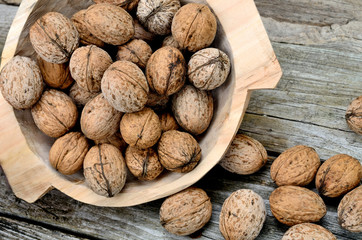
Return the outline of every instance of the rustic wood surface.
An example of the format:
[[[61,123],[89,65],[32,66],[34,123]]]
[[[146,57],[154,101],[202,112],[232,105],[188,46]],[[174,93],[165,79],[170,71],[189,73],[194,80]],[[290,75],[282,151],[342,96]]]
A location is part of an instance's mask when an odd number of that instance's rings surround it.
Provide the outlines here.
[[[304,144],[315,148],[323,160],[337,153],[346,153],[362,161],[362,136],[353,133],[347,126],[344,119],[345,110],[351,100],[362,94],[362,0],[255,0],[279,61],[283,69],[283,77],[276,90],[260,90],[253,92],[248,109],[240,130],[262,142],[272,156],[267,166],[252,176],[240,176],[229,173],[217,166],[195,185],[206,190],[213,203],[213,213],[211,221],[199,232],[192,236],[201,239],[223,239],[218,229],[218,216],[224,199],[234,191],[241,188],[251,188],[265,199],[269,215],[258,239],[279,239],[288,228],[277,222],[269,210],[268,197],[275,187],[269,176],[269,169],[273,158],[287,148],[299,144]],[[75,201],[55,189],[33,204],[29,204],[15,197],[7,183],[5,176],[1,172],[0,177],[0,239],[188,239],[168,234],[159,224],[158,213],[162,200],[128,208],[109,208],[95,207]],[[320,224],[332,231],[339,239],[361,239],[361,234],[351,233],[340,228],[337,221],[336,208],[340,199],[325,199],[328,206],[327,215],[321,220]],[[9,27],[18,7],[8,5],[0,5],[0,48],[2,48]]]

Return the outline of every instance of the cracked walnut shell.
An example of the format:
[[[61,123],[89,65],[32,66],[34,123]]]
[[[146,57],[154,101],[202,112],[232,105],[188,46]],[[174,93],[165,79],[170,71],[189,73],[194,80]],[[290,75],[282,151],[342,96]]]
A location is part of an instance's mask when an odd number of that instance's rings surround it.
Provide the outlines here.
[[[162,226],[169,232],[174,234],[183,236],[192,234],[203,227],[210,219],[212,214],[212,204],[208,196],[205,191],[199,188],[191,187],[186,189],[167,198],[162,204],[160,210],[160,221]]]
[[[362,134],[362,96],[359,96],[359,97],[353,100],[350,104],[348,108],[345,116],[347,123],[351,130],[352,130],[357,133]]]
[[[77,108],[70,97],[63,92],[52,89],[45,91],[39,101],[33,107],[31,111],[34,121],[36,125],[42,132],[51,137],[56,138],[61,136],[67,132],[75,126],[78,117],[78,113]]]
[[[79,132],[71,132],[57,139],[52,146],[49,153],[49,160],[52,167],[61,173],[65,175],[70,175],[75,173],[81,169],[83,165],[84,158],[88,151],[89,145],[86,138]]]
[[[42,77],[41,72],[38,66],[34,61],[27,57],[16,56],[9,60],[5,65],[1,71],[0,76],[0,88],[3,96],[6,101],[12,106],[16,109],[27,109],[32,107],[39,99],[43,91],[44,85]]]
[[[345,229],[352,232],[362,232],[362,186],[360,186],[345,195],[340,202],[338,206],[338,214],[339,224]]]
[[[302,223],[293,226],[289,228],[287,232],[283,236],[282,240],[294,240],[298,239],[325,240],[337,240],[337,239],[330,231],[323,227],[316,224],[310,223]]]
[[[84,160],[83,166],[85,179],[87,183],[94,192],[100,195],[108,197],[112,197],[121,191],[125,185],[127,173],[126,168],[125,162],[121,152],[114,146],[110,144],[101,144],[93,147],[89,150]]]
[[[188,133],[175,130],[171,130],[163,133],[158,145],[158,152],[159,158],[161,163],[166,169],[171,171],[184,173],[189,172],[195,168],[201,158],[201,149],[197,141]]]
[[[252,240],[256,238],[259,234],[262,228],[266,218],[266,210],[264,202],[261,196],[251,190],[247,189],[241,189],[234,192],[227,198],[223,204],[220,215],[219,220],[219,229],[223,236],[227,240]]]
[[[74,50],[78,47],[79,41],[79,34],[76,28],[71,21],[71,20],[66,17],[60,13],[56,12],[48,12],[43,16],[36,21],[31,27],[29,33],[30,37],[30,41],[34,49],[45,61],[53,63],[61,64],[67,62],[70,58]]]
[[[47,62],[44,60],[39,56],[38,55],[37,60],[38,64],[42,74],[44,82],[49,86],[53,88],[65,89],[69,87],[73,82],[73,80],[71,76],[68,63],[59,64]]]
[[[149,59],[152,54],[152,50],[151,48],[145,41],[137,39],[134,39],[126,44],[118,47],[117,58],[117,60],[122,60],[129,61],[134,63],[139,67],[143,69],[145,68],[147,63]]]

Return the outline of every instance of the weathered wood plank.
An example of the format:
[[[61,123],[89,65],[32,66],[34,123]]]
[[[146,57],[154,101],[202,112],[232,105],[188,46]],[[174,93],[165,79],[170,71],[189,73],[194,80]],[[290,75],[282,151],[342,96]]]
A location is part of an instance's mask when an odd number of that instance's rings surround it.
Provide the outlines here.
[[[0,5],[0,57],[2,52],[7,35],[8,32],[10,28],[10,26],[18,8],[19,7],[14,6],[4,5]]]

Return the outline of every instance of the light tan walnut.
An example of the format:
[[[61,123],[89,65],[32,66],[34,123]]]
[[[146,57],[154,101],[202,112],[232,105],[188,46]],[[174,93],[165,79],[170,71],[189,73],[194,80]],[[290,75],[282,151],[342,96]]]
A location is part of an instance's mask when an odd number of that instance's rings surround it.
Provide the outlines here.
[[[362,232],[362,186],[360,186],[345,195],[340,202],[338,206],[338,214],[339,224],[345,229],[352,232]]]
[[[160,120],[162,132],[165,132],[171,130],[175,130],[179,129],[179,125],[178,125],[176,120],[172,114],[168,112],[167,112],[160,114]]]
[[[77,108],[70,97],[63,92],[52,89],[45,91],[39,101],[35,104],[31,110],[32,115],[35,123],[40,130],[47,135],[54,138],[60,137],[74,127],[78,118],[78,113]]]
[[[126,179],[127,174],[125,161],[120,150],[119,150],[114,146],[110,144],[101,144],[93,147],[89,150],[84,160],[83,166],[85,179],[87,183],[94,192],[100,195],[108,197],[112,197],[121,191],[125,185]]]
[[[152,50],[150,46],[144,41],[142,40],[136,39],[131,41],[124,45],[118,47],[117,58],[117,60],[122,60],[129,61],[135,63],[138,67],[143,68],[145,68],[147,63],[149,59],[152,54]]]
[[[77,172],[82,168],[84,159],[89,149],[89,145],[86,138],[79,132],[71,132],[57,139],[52,146],[49,153],[49,160],[52,167],[61,173],[65,175],[69,175],[73,174]]]
[[[160,210],[160,221],[162,226],[169,232],[174,234],[183,236],[192,234],[202,228],[210,220],[212,213],[212,204],[208,196],[205,191],[199,188],[191,187],[186,189],[167,198],[162,204]]]
[[[47,62],[44,60],[39,56],[38,55],[37,61],[43,77],[44,82],[49,86],[53,88],[65,89],[67,88],[74,82],[69,70],[69,65],[68,63],[58,64]]]
[[[118,149],[123,153],[127,146],[128,146],[127,144],[122,137],[120,132],[116,132],[115,134],[109,137],[102,139],[93,141],[96,143],[94,144],[101,144],[105,143],[114,145]]]
[[[34,61],[29,58],[20,56],[14,56],[9,62],[5,64],[0,74],[0,88],[3,96],[6,101],[12,106],[16,109],[27,109],[32,107],[39,99],[43,91],[44,85],[42,77],[41,72],[38,66]]]
[[[337,239],[330,231],[323,227],[316,224],[308,223],[302,223],[293,226],[289,228],[287,232],[283,236],[282,240],[287,240],[306,239],[327,240],[337,240]]]
[[[94,0],[95,3],[107,3],[119,6],[128,11],[132,11],[133,9],[137,7],[139,0]]]
[[[162,43],[162,47],[168,46],[176,48],[180,50],[180,46],[179,45],[175,40],[172,35],[170,35],[166,37],[165,38]]]
[[[78,47],[79,41],[79,34],[76,28],[71,21],[71,20],[66,17],[60,13],[54,12],[48,12],[43,16],[36,21],[31,27],[29,32],[30,38],[31,43],[34,49],[45,61],[59,64],[67,62],[70,58],[74,50]]]
[[[74,83],[72,87],[70,88],[69,95],[77,106],[80,107],[84,106],[87,103],[99,94],[99,92],[93,93],[83,89],[82,87],[81,89],[77,83]]]
[[[362,134],[362,96],[359,96],[359,97],[353,100],[348,107],[345,117],[348,125],[350,128],[352,130],[357,133]]]

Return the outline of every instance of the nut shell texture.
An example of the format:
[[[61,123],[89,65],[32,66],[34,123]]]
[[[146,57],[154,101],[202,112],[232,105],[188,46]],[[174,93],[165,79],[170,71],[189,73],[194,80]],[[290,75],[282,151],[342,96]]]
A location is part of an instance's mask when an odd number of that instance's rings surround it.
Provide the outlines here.
[[[79,107],[83,106],[99,94],[100,93],[95,93],[89,92],[87,91],[82,88],[78,87],[80,86],[76,83],[70,88],[69,95],[77,106]]]
[[[195,232],[200,229],[210,220],[212,213],[212,205],[210,199],[207,195],[202,189],[191,187],[169,197],[165,200],[161,206],[160,211],[160,220],[161,224],[165,229],[171,233],[178,235],[188,235]]]
[[[356,159],[348,155],[344,154],[340,154],[332,157],[325,161],[320,167],[317,173],[315,181],[316,186],[320,194],[329,197],[338,197],[359,185],[360,181],[362,177],[362,167],[360,162]]]
[[[59,13],[55,12],[48,12],[34,23],[30,29],[29,33],[30,35],[30,40],[34,49],[45,61],[60,64],[69,61],[70,57],[74,50],[78,47],[79,41],[79,34],[76,28],[73,24],[70,19]]]
[[[262,198],[257,194],[253,191],[248,189],[240,189],[230,195],[225,201],[222,207],[219,220],[219,228],[223,236],[227,240],[252,240],[256,238],[259,234],[262,228],[266,218],[266,210],[264,202]]]
[[[111,144],[116,147],[122,152],[126,149],[127,145],[127,144],[123,139],[120,133],[121,132],[116,132],[115,134],[109,137],[103,139],[97,140],[95,140],[95,143],[98,144],[102,144],[104,143]]]
[[[345,229],[352,232],[362,232],[362,186],[360,186],[345,195],[342,199],[338,207],[338,214],[339,224]]]
[[[224,157],[219,164],[225,169],[231,172],[243,175],[253,174],[266,164],[268,156],[266,151],[262,144],[256,140],[252,138],[242,134],[237,134],[234,139],[228,151]]]
[[[165,39],[164,39],[162,43],[162,47],[168,46],[173,47],[179,49],[180,49],[180,46],[179,45],[175,40],[172,35],[167,36]]]
[[[83,166],[84,170],[84,174],[86,181],[92,190],[96,193],[103,196],[110,197],[114,196],[121,191],[125,184],[127,175],[125,162],[121,152],[115,146],[108,144],[100,144],[102,145],[97,145],[91,148],[85,157]]]
[[[191,135],[187,133],[175,130],[171,130],[162,134],[161,138],[158,145],[158,153],[161,164],[168,170],[176,172],[183,172],[181,173],[190,172],[197,165],[201,158],[201,149],[198,143]]]
[[[140,0],[94,0],[95,3],[107,3],[119,6],[128,11],[130,11],[134,9],[137,5],[139,1]]]
[[[117,60],[122,60],[129,61],[135,63],[138,67],[143,68],[145,68],[147,63],[149,59],[152,54],[152,50],[150,46],[144,41],[142,40],[136,39],[131,41],[126,44],[119,47],[118,49],[117,56]]]
[[[139,179],[148,181],[153,180],[158,177],[163,170],[163,167],[159,161],[157,154],[152,148],[144,149],[140,149],[136,147],[129,146],[126,151],[125,154],[126,163],[128,168],[133,175]]]
[[[316,224],[308,223],[301,223],[303,224],[298,224],[291,227],[288,230],[284,235],[282,239],[283,240],[294,240],[298,239],[307,240],[337,240],[337,239],[330,231],[323,227]]]
[[[51,165],[58,171],[63,174],[68,175],[74,174],[82,168],[84,159],[88,151],[89,145],[86,138],[79,132],[71,132],[59,138],[58,138],[52,146],[49,153],[49,160]]]
[[[153,53],[149,60],[147,64],[146,70],[146,74],[147,80],[151,89],[161,95],[171,95],[175,93],[181,89],[185,82],[186,69],[186,65],[185,60],[181,52],[177,49],[172,47],[167,46],[159,49]]]
[[[222,85],[226,80],[229,74],[230,70],[230,62],[229,58],[225,53],[218,49],[214,48],[206,48],[208,49],[203,49],[195,53],[191,58],[188,64],[188,78],[191,83],[196,87],[202,90],[212,90]]]
[[[289,185],[304,186],[312,182],[316,174],[321,163],[318,155],[314,149],[303,145],[299,145],[289,149],[282,153],[279,157],[275,159],[272,165],[270,170],[272,179],[278,186]]]
[[[94,140],[99,140],[110,137],[116,133],[119,129],[119,125],[122,113],[113,108],[107,101],[101,93],[85,105],[82,112],[80,122],[82,131],[87,138]]]
[[[319,195],[308,189],[302,187],[296,186],[281,186],[272,192],[269,198],[270,208],[273,214],[279,222],[291,226],[302,223],[312,222],[316,222],[320,220],[326,213],[326,207],[323,201]]]
[[[35,123],[40,130],[48,136],[56,138],[61,136],[67,132],[75,126],[78,116],[78,112],[76,106],[70,97],[64,93],[56,90],[51,89],[46,91],[45,90],[39,101],[35,104],[31,110],[32,115]]]
[[[15,56],[4,66],[0,74],[0,88],[3,96],[6,101],[16,109],[25,109],[30,108],[38,101],[41,96],[44,86],[42,77],[41,72],[38,66],[34,61],[29,58],[20,56]]]
[[[72,76],[79,86],[80,87],[90,92],[99,92],[101,89],[101,80],[104,73],[112,63],[112,60],[108,53],[102,49],[94,45],[90,45],[78,48],[73,54],[70,60],[70,71]]]
[[[134,29],[133,20],[131,16],[125,10],[120,7],[111,4],[104,3],[92,5],[88,8],[85,14],[85,21],[87,29],[96,37],[106,43],[114,45],[121,45],[125,43],[131,39],[134,35]]]
[[[149,32],[144,29],[142,25],[141,25],[137,19],[134,19],[134,23],[135,31],[134,39],[141,39],[145,41],[150,41],[154,40],[155,36],[154,34]]]
[[[181,5],[179,0],[140,0],[137,9],[137,16],[142,25],[144,26],[151,32],[158,35],[166,35],[171,32],[171,28],[172,20],[175,14],[179,9]]]
[[[156,144],[159,139],[161,135],[161,128],[159,118],[155,112],[149,108],[145,108],[138,112],[125,114],[122,119],[120,124],[120,128],[123,139],[130,145],[143,149],[149,148]]]
[[[172,34],[174,38],[178,43],[181,49],[186,49],[192,52],[195,52],[206,47],[210,46],[214,39],[216,34],[217,28],[217,23],[215,15],[211,11],[206,5],[194,3],[189,3],[180,8],[178,12],[174,16],[172,24]]]
[[[44,82],[49,86],[53,88],[65,89],[69,87],[73,82],[69,69],[69,67],[68,63],[58,64],[47,62],[38,56],[37,61],[43,77]]]
[[[186,85],[186,86],[174,95],[172,99],[172,110],[175,117],[179,125],[186,130],[194,135],[198,135],[206,131],[209,126],[213,116],[213,98],[210,92],[200,90],[190,85]]]
[[[345,116],[347,123],[351,130],[352,130],[357,133],[362,134],[362,96],[357,97],[359,98],[354,99],[351,103],[348,108]]]
[[[171,130],[176,130],[180,127],[179,126],[176,121],[176,120],[171,113],[167,112],[160,115],[160,120],[162,132],[165,132]]]

